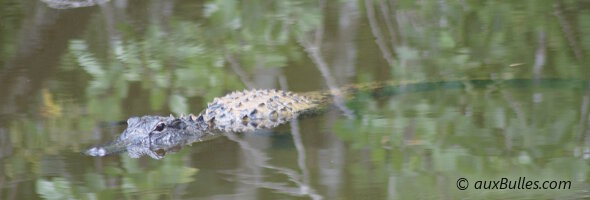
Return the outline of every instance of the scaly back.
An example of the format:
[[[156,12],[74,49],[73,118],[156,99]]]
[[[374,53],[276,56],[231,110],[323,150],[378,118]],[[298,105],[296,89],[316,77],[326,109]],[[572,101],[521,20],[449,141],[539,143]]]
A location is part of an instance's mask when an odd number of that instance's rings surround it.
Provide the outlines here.
[[[226,95],[220,98],[215,98],[198,117],[206,122],[210,130],[229,132],[244,132],[266,128],[272,128],[296,118],[301,114],[305,112],[318,107],[321,103],[321,99],[315,98],[315,96],[305,96],[290,92],[278,90],[255,89],[253,90],[245,90],[241,92],[235,92]]]

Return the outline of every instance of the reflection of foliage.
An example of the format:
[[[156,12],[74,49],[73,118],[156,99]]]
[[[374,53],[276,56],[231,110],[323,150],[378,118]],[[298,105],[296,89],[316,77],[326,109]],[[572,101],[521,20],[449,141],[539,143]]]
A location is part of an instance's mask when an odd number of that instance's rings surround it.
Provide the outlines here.
[[[123,158],[123,164],[122,168],[114,166],[106,166],[104,175],[94,172],[89,172],[84,175],[83,184],[74,184],[69,180],[59,177],[48,179],[38,179],[36,184],[38,194],[45,198],[50,199],[114,199],[121,198],[112,190],[118,190],[119,188],[112,188],[107,180],[120,179],[121,183],[121,190],[123,190],[126,199],[159,199],[163,196],[171,195],[174,185],[192,182],[195,175],[198,171],[198,169],[183,166],[183,153],[168,156],[164,161],[151,160],[148,167],[140,167],[138,159],[127,158]]]
[[[396,54],[392,66],[393,74],[403,78],[409,77],[427,79],[439,76],[481,76],[488,77],[492,73],[502,76],[520,76],[532,74],[534,65],[540,64],[537,57],[547,60],[542,70],[555,76],[578,77],[580,71],[587,72],[582,57],[588,57],[587,45],[576,45],[580,43],[587,44],[587,37],[590,29],[583,19],[589,18],[585,12],[567,13],[574,10],[576,1],[559,2],[549,1],[538,1],[531,3],[524,1],[509,1],[497,2],[475,1],[464,2],[458,1],[446,1],[418,3],[414,1],[401,1],[394,11],[381,7],[381,15],[394,17],[395,23],[377,23],[372,28],[378,30],[377,36],[391,34],[389,40],[394,41],[390,48],[395,53],[385,52],[385,54]],[[383,0],[376,0],[372,3],[379,7],[387,4]],[[578,19],[579,24],[574,20],[570,22],[562,19]],[[519,67],[508,67],[514,64],[523,65]],[[539,53],[538,49],[548,49],[543,51]],[[379,8],[375,8],[375,12],[379,13]],[[385,40],[380,43],[384,47]],[[582,51],[586,55],[578,55]]]
[[[517,195],[511,192],[480,193],[476,190],[470,190],[468,194],[483,197],[490,195],[498,195],[509,197],[549,195],[556,196],[571,194],[571,191],[580,191],[588,180],[590,169],[584,159],[572,157],[576,149],[577,141],[571,138],[576,138],[577,112],[579,102],[565,104],[561,103],[562,97],[572,95],[572,91],[545,90],[548,98],[530,108],[517,106],[531,96],[531,92],[519,90],[504,89],[500,92],[493,92],[494,88],[486,91],[474,91],[470,93],[459,91],[442,91],[427,95],[421,94],[410,94],[400,95],[389,101],[383,107],[388,109],[375,109],[376,102],[369,98],[357,98],[351,104],[362,118],[356,120],[340,120],[335,127],[335,133],[350,143],[353,149],[370,151],[370,163],[379,169],[372,173],[401,174],[394,179],[397,191],[413,191],[400,193],[401,199],[421,197],[438,197],[446,195],[463,196],[468,193],[459,193],[454,185],[446,185],[464,176],[471,180],[494,180],[506,177],[516,181],[520,176],[536,180],[572,180],[572,189],[566,194],[566,190],[522,191]],[[353,167],[354,180],[369,176],[361,164]],[[386,183],[390,180],[385,176],[370,176],[377,179],[370,182]],[[425,185],[437,187],[432,193],[422,190]],[[546,112],[544,108],[557,109],[561,112]],[[440,191],[449,191],[441,195]],[[438,185],[442,181],[445,185]],[[547,160],[548,157],[556,159]]]
[[[64,147],[68,147],[74,150],[78,150],[84,147],[86,143],[92,139],[89,133],[96,122],[94,118],[81,117],[83,112],[80,107],[69,106],[64,107],[61,118],[51,118],[43,120],[39,122],[35,120],[22,119],[11,122],[9,132],[12,145],[16,148],[15,153],[21,156],[20,158],[34,157],[38,156],[37,153],[56,154],[60,152]]]
[[[43,101],[43,105],[40,109],[42,117],[43,116],[49,118],[53,118],[60,117],[62,116],[61,107],[54,102],[52,95],[48,90],[44,89],[45,90],[42,90]]]
[[[293,38],[323,26],[326,31],[322,42],[331,41],[331,36],[339,34],[334,26],[341,14],[331,9],[344,1],[326,1],[327,9],[320,9],[316,1],[270,1],[256,0],[247,2],[212,0],[204,2],[166,1],[179,4],[171,16],[160,17],[161,12],[149,12],[139,16],[117,16],[131,10],[143,9],[142,4],[156,4],[164,1],[143,1],[116,15],[109,16],[109,3],[93,11],[105,9],[92,16],[85,35],[69,41],[69,49],[61,58],[57,81],[48,81],[45,91],[30,99],[44,100],[34,108],[45,106],[46,118],[38,117],[38,111],[29,111],[33,117],[11,119],[5,127],[0,127],[0,134],[7,133],[11,147],[8,157],[2,158],[1,172],[9,181],[36,180],[37,191],[43,198],[120,199],[122,193],[131,199],[155,198],[168,194],[173,184],[192,182],[197,169],[187,167],[181,161],[182,153],[171,155],[160,161],[136,160],[123,156],[121,162],[107,161],[103,171],[91,167],[82,161],[71,168],[89,170],[80,174],[42,177],[41,169],[55,167],[42,162],[45,155],[60,155],[65,151],[78,152],[97,139],[91,132],[98,121],[123,119],[131,115],[197,111],[195,106],[231,90],[243,88],[237,76],[228,69],[228,55],[236,59],[246,73],[253,74],[260,68],[283,67],[306,58]],[[361,96],[349,103],[349,108],[357,111],[357,120],[338,120],[335,126],[337,136],[351,145],[346,160],[355,156],[366,158],[368,162],[346,162],[341,168],[347,170],[343,179],[355,190],[338,192],[345,194],[367,190],[367,185],[384,192],[390,182],[399,191],[400,199],[472,195],[480,198],[478,191],[459,194],[452,184],[459,175],[471,178],[495,177],[504,175],[562,179],[588,183],[588,161],[571,155],[578,144],[573,140],[580,114],[580,94],[564,91],[548,91],[541,103],[530,103],[531,93],[501,88],[496,90],[459,92],[440,91],[426,94],[400,95],[389,101],[377,101],[367,95]],[[369,65],[382,64],[369,54],[376,54],[370,30],[365,25],[358,28],[359,64],[355,70],[359,80],[378,80],[370,74],[385,74],[380,78],[432,80],[466,76],[487,77],[493,74],[503,77],[524,77],[532,74],[536,49],[540,46],[540,35],[546,35],[546,63],[542,72],[557,77],[585,77],[589,70],[583,65],[590,56],[590,14],[578,7],[579,1],[421,1],[401,0],[385,16],[392,17],[395,33],[390,46],[393,61],[389,67],[366,70]],[[30,10],[21,1],[5,0],[0,3],[0,60],[7,62],[18,49],[21,18],[28,19],[44,15],[23,15],[22,10]],[[370,0],[374,5],[378,24],[383,32],[387,30],[381,5],[386,0]],[[494,191],[483,195],[509,195],[510,191]],[[73,89],[86,88],[86,96],[80,97]],[[304,77],[311,75],[301,72],[287,78]],[[111,16],[116,23],[110,27],[106,22]],[[142,110],[124,110],[137,104]],[[309,83],[300,83],[309,88],[320,88]],[[324,45],[324,51],[330,51],[330,45]],[[333,52],[325,52],[328,61]],[[432,192],[423,188],[439,188]]]
[[[227,55],[235,56],[245,68],[251,71],[256,67],[284,67],[289,57],[296,56],[297,48],[289,39],[291,32],[298,33],[318,24],[320,17],[316,13],[309,14],[309,5],[292,1],[279,1],[265,7],[258,4],[246,4],[230,1],[216,1],[205,5],[205,29],[198,23],[173,19],[166,23],[168,27],[164,28],[155,24],[149,26],[140,40],[135,39],[136,35],[124,32],[122,39],[113,41],[106,58],[99,58],[84,40],[73,40],[70,44],[70,52],[84,70],[93,77],[88,90],[89,96],[102,96],[113,93],[116,99],[127,98],[130,82],[140,82],[143,89],[150,91],[150,104],[152,109],[161,109],[166,101],[174,113],[185,113],[190,110],[186,97],[204,96],[207,100],[220,95],[227,89],[240,88],[235,75],[227,74],[223,68]],[[256,10],[265,10],[265,15],[243,15],[235,9]],[[102,101],[110,103],[99,107],[113,107],[112,101]]]
[[[21,1],[11,0],[5,1],[0,1],[0,24],[3,24],[0,27],[0,42],[2,46],[0,49],[0,62],[1,66],[0,69],[5,66],[7,61],[11,54],[12,56],[16,51],[19,31],[14,31],[19,29],[20,24],[20,20],[22,17],[22,8]]]
[[[297,56],[297,46],[291,43],[290,36],[293,34],[299,34],[319,25],[321,16],[316,8],[314,10],[315,2],[303,1],[259,1],[245,3],[237,1],[218,1],[206,4],[205,16],[208,20],[206,24],[211,25],[220,24],[217,26],[213,26],[206,31],[206,35],[216,35],[211,42],[215,44],[222,44],[221,48],[229,53],[238,55],[244,66],[252,67],[256,66],[275,67],[281,67],[285,66],[289,56]]]
[[[37,182],[37,193],[41,195],[43,198],[48,199],[81,199],[79,196],[75,197],[70,190],[72,186],[66,179],[59,177],[50,181],[39,179]]]

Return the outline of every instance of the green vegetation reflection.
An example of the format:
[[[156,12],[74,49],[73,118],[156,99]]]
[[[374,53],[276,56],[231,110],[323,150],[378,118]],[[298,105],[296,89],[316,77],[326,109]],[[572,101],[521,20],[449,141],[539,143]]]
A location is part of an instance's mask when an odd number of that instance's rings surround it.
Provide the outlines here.
[[[57,57],[58,67],[45,76],[50,77],[26,100],[31,106],[24,113],[6,108],[9,118],[0,124],[2,137],[1,180],[28,189],[27,182],[31,180],[39,197],[50,199],[156,199],[173,196],[172,189],[175,185],[194,182],[199,169],[187,165],[188,153],[181,151],[161,161],[131,159],[126,156],[104,161],[102,170],[94,167],[91,159],[72,164],[63,160],[82,157],[70,154],[117,134],[94,134],[108,131],[97,124],[125,119],[131,115],[199,112],[208,101],[227,92],[249,87],[260,72],[269,69],[279,70],[288,83],[297,82],[293,88],[323,89],[325,80],[318,76],[317,61],[313,59],[304,43],[319,38],[317,47],[330,65],[340,55],[338,38],[350,33],[344,31],[343,24],[357,22],[352,41],[354,56],[352,76],[336,77],[339,84],[385,80],[417,80],[422,81],[479,78],[525,78],[553,77],[587,79],[590,50],[590,14],[587,3],[573,0],[555,1],[411,1],[356,0],[334,1],[234,1],[213,0],[198,2],[170,1],[136,1],[120,9],[112,2],[83,10],[90,13],[82,32],[67,39],[66,49]],[[519,89],[492,87],[491,88],[406,94],[376,99],[366,93],[346,103],[355,112],[355,119],[338,118],[329,131],[348,145],[344,151],[352,158],[367,156],[369,166],[352,161],[344,163],[353,192],[375,187],[377,195],[387,196],[392,184],[398,199],[417,198],[511,196],[511,191],[470,191],[461,194],[452,183],[461,176],[472,180],[523,176],[542,179],[572,180],[575,186],[569,191],[517,191],[524,196],[587,197],[589,193],[573,196],[589,186],[588,138],[587,111],[583,111],[584,91],[578,90],[538,88]],[[50,12],[42,3],[5,0],[0,3],[1,76],[6,78],[19,69],[18,63],[32,55],[24,53],[41,38],[28,38],[56,27],[36,27],[57,15],[42,15]],[[359,193],[341,198],[364,197]],[[338,71],[342,66],[330,66],[331,71]],[[5,199],[9,192],[2,192],[0,198]],[[28,88],[14,83],[13,88]],[[2,191],[11,190],[8,186],[2,185]],[[278,75],[271,79],[279,83]],[[7,96],[17,94],[2,91]]]

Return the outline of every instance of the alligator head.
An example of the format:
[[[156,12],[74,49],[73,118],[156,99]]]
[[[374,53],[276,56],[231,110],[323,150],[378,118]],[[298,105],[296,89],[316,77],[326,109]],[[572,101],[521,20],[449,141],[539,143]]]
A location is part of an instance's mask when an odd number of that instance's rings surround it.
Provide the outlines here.
[[[152,116],[132,117],[127,120],[127,127],[120,136],[111,142],[93,147],[84,152],[91,156],[102,156],[127,151],[130,157],[138,158],[144,155],[148,155],[153,158],[159,159],[165,156],[166,152],[177,150],[188,144],[199,141],[208,140],[218,135],[208,131],[208,126],[200,116],[188,115],[190,116],[182,116],[177,118],[172,116],[167,117],[159,116]]]

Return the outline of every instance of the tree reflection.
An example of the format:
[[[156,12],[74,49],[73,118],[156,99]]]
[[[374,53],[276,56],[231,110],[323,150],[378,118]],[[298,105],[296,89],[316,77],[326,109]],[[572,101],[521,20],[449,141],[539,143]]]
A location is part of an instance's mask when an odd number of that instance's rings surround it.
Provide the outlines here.
[[[590,127],[587,84],[535,84],[520,88],[512,85],[492,84],[483,88],[474,86],[455,90],[440,89],[375,98],[370,94],[363,94],[343,103],[341,110],[352,110],[354,118],[343,118],[341,111],[333,111],[309,121],[298,121],[300,133],[288,140],[291,149],[284,152],[274,146],[281,136],[224,141],[217,148],[228,146],[235,148],[224,152],[198,153],[196,145],[172,155],[161,161],[130,159],[124,156],[93,160],[73,153],[120,133],[117,127],[103,128],[96,125],[104,121],[118,121],[134,115],[199,112],[208,101],[229,91],[247,88],[278,88],[281,84],[297,91],[338,87],[350,83],[388,80],[425,82],[439,80],[538,78],[587,79],[590,35],[588,4],[583,1],[412,1],[408,0],[280,1],[255,0],[247,2],[214,0],[198,2],[178,1],[136,1],[112,0],[101,5],[75,9],[53,10],[40,1],[0,1],[0,62],[0,160],[0,199],[34,198],[22,191],[36,191],[42,198],[149,198],[221,195],[252,191],[250,198],[275,197],[268,190],[282,192],[283,197],[301,196],[335,198],[421,198],[490,197],[583,197],[587,196]],[[576,186],[568,195],[559,191],[500,191],[459,193],[452,185],[460,175],[471,179],[507,176],[522,176],[573,180]],[[223,174],[238,180],[215,183],[196,165],[212,161],[218,155],[234,166],[246,166],[259,175],[254,184],[236,174]],[[249,167],[246,152],[271,158]],[[274,173],[291,178],[281,186]],[[193,188],[204,188],[210,192],[194,191]],[[255,153],[245,146],[256,146]],[[298,162],[271,163],[275,160]],[[61,171],[45,170],[63,167]]]

